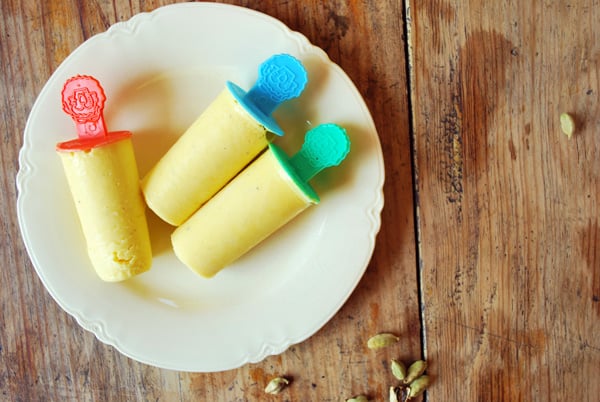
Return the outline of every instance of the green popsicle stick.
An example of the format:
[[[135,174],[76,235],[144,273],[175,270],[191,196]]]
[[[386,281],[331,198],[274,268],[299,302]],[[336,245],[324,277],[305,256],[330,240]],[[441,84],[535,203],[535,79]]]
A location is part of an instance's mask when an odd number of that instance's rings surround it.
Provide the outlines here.
[[[321,171],[326,168],[339,165],[344,159],[348,153],[350,148],[350,142],[346,134],[346,130],[336,124],[323,124],[307,132],[304,143],[300,151],[290,158],[290,163],[294,168],[301,180],[308,182]]]
[[[350,149],[350,142],[345,129],[335,124],[328,123],[317,126],[306,133],[304,143],[300,151],[291,157],[287,157],[283,151],[274,144],[270,144],[269,147],[288,174],[293,179],[295,183],[305,194],[315,202],[319,202],[319,198],[310,185],[309,181],[326,168],[339,165],[345,159]]]

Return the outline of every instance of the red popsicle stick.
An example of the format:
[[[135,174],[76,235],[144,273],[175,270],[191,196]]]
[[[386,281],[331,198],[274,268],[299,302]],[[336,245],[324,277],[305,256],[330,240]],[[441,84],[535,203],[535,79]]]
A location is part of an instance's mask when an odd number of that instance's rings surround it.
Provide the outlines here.
[[[131,132],[127,131],[107,132],[103,115],[104,103],[106,99],[103,89],[98,80],[91,76],[79,75],[66,80],[62,92],[62,102],[63,110],[72,117],[76,125],[78,138],[69,141],[58,143],[56,149],[60,151],[88,150],[97,147],[109,144],[131,136]]]

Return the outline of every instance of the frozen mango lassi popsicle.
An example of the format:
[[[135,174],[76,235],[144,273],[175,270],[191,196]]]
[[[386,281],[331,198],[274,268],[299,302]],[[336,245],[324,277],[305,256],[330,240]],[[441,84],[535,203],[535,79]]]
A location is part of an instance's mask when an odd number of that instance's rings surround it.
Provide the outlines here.
[[[145,206],[140,188],[138,172],[131,137],[132,133],[128,131],[107,132],[102,112],[106,97],[102,88],[97,80],[89,76],[75,76],[66,82],[62,92],[63,110],[73,118],[77,126],[78,138],[57,144],[56,148],[61,159],[86,242],[88,254],[96,272],[101,279],[112,282],[124,280],[151,269],[152,257],[149,233],[145,213]]]
[[[207,201],[262,151],[266,148],[268,142],[267,133],[284,134],[271,115],[278,105],[285,101],[299,96],[303,90],[307,81],[306,71],[298,60],[288,54],[279,54],[272,57],[261,64],[257,81],[252,89],[246,92],[232,82],[227,82],[226,87],[147,174],[142,181],[142,188],[147,205],[163,220],[175,226],[179,226]]]
[[[171,239],[175,254],[183,263],[201,276],[211,277],[247,252],[308,207],[319,202],[319,197],[308,182],[322,169],[340,164],[349,151],[350,143],[345,131],[342,127],[332,124],[323,124],[306,133],[304,144],[299,152],[290,158],[275,144],[269,144],[267,150],[262,154],[195,213],[182,225],[173,232]]]

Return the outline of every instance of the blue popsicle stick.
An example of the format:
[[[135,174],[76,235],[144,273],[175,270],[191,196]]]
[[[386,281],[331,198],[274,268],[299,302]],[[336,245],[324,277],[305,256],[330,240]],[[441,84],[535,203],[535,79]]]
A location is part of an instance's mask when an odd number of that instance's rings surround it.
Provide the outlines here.
[[[229,80],[226,85],[235,98],[256,121],[262,125],[269,131],[282,137],[283,131],[271,115],[278,106],[285,101],[298,97],[303,91],[308,80],[306,71],[301,62],[289,54],[280,54],[271,57],[260,65],[257,83],[247,92]]]

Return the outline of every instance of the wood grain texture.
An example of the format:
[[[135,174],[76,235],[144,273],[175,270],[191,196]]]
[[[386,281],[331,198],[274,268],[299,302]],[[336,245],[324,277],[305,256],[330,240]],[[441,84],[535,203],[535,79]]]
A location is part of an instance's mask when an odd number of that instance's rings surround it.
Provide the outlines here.
[[[64,58],[86,39],[138,13],[171,3],[163,0],[61,1],[7,0],[0,2],[1,184],[0,301],[0,401],[129,401],[133,400],[186,401],[339,401],[361,392],[376,400],[385,400],[392,379],[387,366],[391,357],[409,361],[426,355],[434,382],[425,398],[434,401],[596,401],[600,391],[600,257],[599,209],[600,195],[600,3],[596,0],[515,2],[449,1],[227,1],[269,14],[306,36],[349,74],[371,109],[380,137],[386,165],[385,204],[375,253],[367,271],[352,296],[334,318],[310,339],[262,362],[220,373],[194,374],[159,369],[130,360],[85,331],[52,300],[37,277],[22,244],[16,216],[15,176],[26,118],[42,86]],[[381,330],[401,334],[400,344],[379,352],[368,351],[365,340]],[[277,397],[265,397],[262,389],[275,374],[293,377],[293,385]],[[559,114],[569,111],[579,127],[571,140],[560,133]]]
[[[548,401],[561,400],[596,401],[600,392],[600,286],[600,243],[598,235],[600,192],[600,41],[600,12],[598,1],[549,2],[411,1],[407,7],[410,53],[412,115],[416,153],[421,276],[424,307],[425,350],[438,384],[429,391],[430,400],[491,401]],[[560,130],[559,115],[564,111],[574,115],[579,129],[570,141]]]
[[[375,3],[335,1],[227,1],[232,4],[250,7],[277,18],[321,48],[346,71],[364,97],[373,115],[383,147],[387,177],[384,191],[386,199],[376,250],[367,272],[350,298],[334,318],[313,337],[281,354],[235,370],[210,374],[193,374],[159,369],[135,362],[96,340],[92,334],[85,331],[53,301],[36,275],[21,240],[16,214],[16,189],[14,179],[18,170],[18,155],[28,114],[43,85],[64,58],[86,39],[107,29],[111,24],[128,19],[136,13],[152,10],[170,1],[120,0],[67,1],[3,0],[0,4],[0,38],[2,113],[0,146],[2,170],[0,195],[2,235],[0,254],[0,401],[126,401],[141,400],[164,401],[339,401],[359,393],[365,393],[375,400],[383,400],[392,377],[387,367],[390,358],[415,359],[421,356],[421,328],[419,314],[415,234],[414,230],[408,102],[402,3],[389,0]],[[383,330],[397,332],[403,338],[396,346],[377,353],[366,349],[366,338]],[[293,384],[277,397],[266,397],[262,390],[270,378],[276,375],[292,376]],[[49,235],[53,235],[53,228],[47,228]]]

